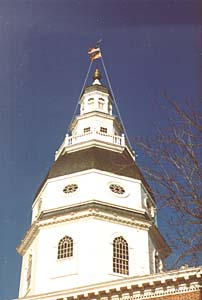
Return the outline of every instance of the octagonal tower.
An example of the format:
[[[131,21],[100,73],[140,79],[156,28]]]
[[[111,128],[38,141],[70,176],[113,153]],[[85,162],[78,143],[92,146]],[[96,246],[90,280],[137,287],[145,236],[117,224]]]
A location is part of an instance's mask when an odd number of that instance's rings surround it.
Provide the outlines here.
[[[101,75],[98,69],[95,70],[92,84],[84,89],[80,99],[80,114],[75,117],[70,127],[70,134],[66,135],[64,141],[55,154],[55,160],[36,194],[32,208],[32,224],[18,247],[18,251],[23,257],[19,296],[23,299],[41,299],[42,295],[48,295],[56,291],[62,291],[110,281],[117,279],[156,273],[163,269],[163,262],[170,250],[160,233],[156,224],[156,204],[150,188],[144,178],[135,161],[134,154],[124,134],[121,122],[113,114],[113,98],[108,88],[101,84]]]

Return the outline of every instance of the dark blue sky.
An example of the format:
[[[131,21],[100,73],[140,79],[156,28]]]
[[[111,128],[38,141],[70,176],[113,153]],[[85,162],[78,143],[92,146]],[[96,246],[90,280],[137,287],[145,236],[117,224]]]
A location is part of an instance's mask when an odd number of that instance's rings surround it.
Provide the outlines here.
[[[163,124],[165,120],[158,105],[164,91],[182,104],[187,98],[193,101],[201,95],[201,62],[202,58],[201,39],[201,1],[169,0],[96,0],[74,0],[0,0],[0,134],[1,138],[0,157],[1,166],[0,171],[1,190],[0,213],[0,300],[17,298],[19,281],[21,260],[15,249],[30,224],[32,200],[37,189],[53,161],[55,152],[62,141],[73,114],[89,63],[87,51],[99,38],[103,38],[102,51],[116,99],[131,143],[135,149],[134,141],[136,137],[153,135],[153,123]],[[138,160],[141,165],[142,154],[138,152]]]

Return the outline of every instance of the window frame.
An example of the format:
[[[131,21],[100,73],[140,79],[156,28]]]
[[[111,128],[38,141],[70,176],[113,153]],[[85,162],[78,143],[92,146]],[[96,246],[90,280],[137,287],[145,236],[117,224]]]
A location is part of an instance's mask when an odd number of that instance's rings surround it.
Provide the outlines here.
[[[33,258],[32,254],[29,254],[28,257],[27,268],[26,279],[27,285],[27,289],[28,291],[31,285],[32,271]]]
[[[154,253],[154,273],[160,273],[160,268],[161,270],[160,265],[160,259],[159,254],[156,250]]]
[[[67,185],[63,188],[63,193],[67,195],[71,195],[75,193],[78,189],[78,184],[75,183],[71,183]]]
[[[65,235],[58,243],[57,252],[57,260],[67,259],[73,257],[74,250],[74,246],[73,239],[72,237],[68,236]]]
[[[113,273],[119,274],[122,275],[129,275],[129,249],[127,241],[121,236],[117,236],[119,237],[114,238],[113,243]]]
[[[83,133],[86,134],[90,133],[91,129],[90,127],[86,127],[84,128],[83,129]]]
[[[105,127],[101,126],[100,129],[100,133],[103,134],[107,134],[108,132],[108,131],[107,127]]]

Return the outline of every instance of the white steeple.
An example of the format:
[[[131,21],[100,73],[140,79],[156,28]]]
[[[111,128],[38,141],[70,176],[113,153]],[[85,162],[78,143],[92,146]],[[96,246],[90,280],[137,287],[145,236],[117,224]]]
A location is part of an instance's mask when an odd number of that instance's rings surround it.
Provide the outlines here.
[[[80,100],[80,113],[73,121],[70,127],[71,135],[66,135],[64,141],[56,153],[55,160],[46,177],[36,194],[32,208],[32,224],[18,247],[18,251],[23,257],[19,296],[23,299],[60,299],[60,291],[83,288],[92,285],[106,283],[117,279],[155,273],[163,269],[163,260],[169,253],[169,249],[156,226],[156,205],[151,191],[134,160],[133,154],[124,136],[122,125],[112,113],[112,105],[113,101],[110,91],[102,85],[100,72],[96,69],[92,85],[85,88]]]
[[[124,135],[122,126],[118,119],[112,114],[112,102],[113,104],[112,96],[110,92],[106,87],[102,85],[100,81],[101,77],[100,71],[96,68],[93,78],[93,82],[91,86],[85,88],[81,97],[80,102],[80,115],[76,116],[72,123],[70,127],[71,135],[67,134],[64,141],[56,153],[55,158],[57,160],[59,156],[65,153],[89,147],[93,145],[98,145],[103,148],[112,150],[122,152],[126,145],[126,140]],[[129,151],[132,156],[133,156],[131,149]]]

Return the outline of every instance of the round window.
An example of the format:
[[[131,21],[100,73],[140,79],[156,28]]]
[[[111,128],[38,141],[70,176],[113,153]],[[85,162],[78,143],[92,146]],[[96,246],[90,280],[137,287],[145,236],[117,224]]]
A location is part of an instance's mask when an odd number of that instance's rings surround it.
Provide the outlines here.
[[[67,194],[68,192],[68,194],[71,193],[75,192],[78,188],[78,185],[76,184],[70,184],[66,186],[63,190],[63,192]]]
[[[125,193],[125,189],[121,186],[117,184],[111,184],[109,187],[111,191],[117,194],[124,194]]]

